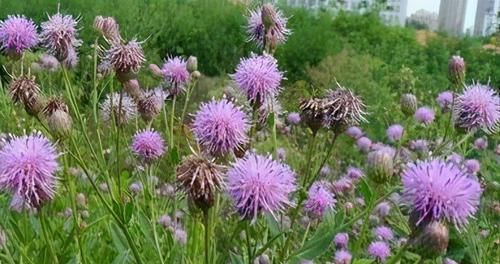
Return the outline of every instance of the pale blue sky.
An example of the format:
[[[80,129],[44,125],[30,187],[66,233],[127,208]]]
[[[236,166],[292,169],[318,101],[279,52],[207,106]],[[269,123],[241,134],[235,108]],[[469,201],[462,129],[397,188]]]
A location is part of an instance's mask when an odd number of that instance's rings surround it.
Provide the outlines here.
[[[407,15],[409,16],[419,9],[423,9],[434,12],[439,13],[439,8],[440,0],[408,0],[408,4]],[[477,4],[477,0],[468,0],[467,3],[466,19],[465,20],[464,30],[474,25],[475,15]]]

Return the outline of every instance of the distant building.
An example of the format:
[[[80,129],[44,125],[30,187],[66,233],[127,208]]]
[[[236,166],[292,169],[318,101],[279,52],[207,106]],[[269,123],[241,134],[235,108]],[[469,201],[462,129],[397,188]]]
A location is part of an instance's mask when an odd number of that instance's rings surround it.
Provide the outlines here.
[[[386,23],[388,24],[404,26],[406,21],[408,0],[388,0],[387,3],[387,9],[382,11],[381,11],[380,15],[382,19]]]
[[[418,10],[409,17],[408,20],[409,22],[413,22],[417,24],[425,25],[429,30],[436,31],[438,28],[438,14],[434,12],[431,12],[423,9],[419,9],[421,10]]]
[[[474,35],[479,36],[485,36],[493,34],[496,30],[498,16],[498,12],[500,12],[500,0],[478,0],[474,28]]]
[[[287,0],[287,4],[290,6],[297,7],[302,7],[314,9],[319,8],[325,8],[330,7],[332,1],[333,2],[335,1],[333,0]]]
[[[440,5],[438,20],[438,29],[442,31],[448,32],[450,34],[458,36],[463,34],[465,18],[467,4],[467,0],[441,0]]]

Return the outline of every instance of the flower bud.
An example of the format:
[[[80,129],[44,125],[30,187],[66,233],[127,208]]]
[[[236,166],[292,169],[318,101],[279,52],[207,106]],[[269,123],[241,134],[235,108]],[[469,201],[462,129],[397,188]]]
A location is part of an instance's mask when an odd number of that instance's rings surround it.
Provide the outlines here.
[[[254,264],[270,264],[271,262],[269,258],[266,254],[263,254],[261,255],[256,258],[255,259],[253,263]]]
[[[275,20],[276,16],[276,12],[273,5],[269,3],[267,3],[263,5],[261,9],[261,16],[264,27],[266,31],[275,26],[276,22]]]
[[[416,110],[418,105],[418,101],[415,95],[407,93],[408,94],[403,94],[400,99],[400,105],[402,112],[408,116],[410,116],[414,114]]]
[[[199,79],[201,77],[201,73],[198,71],[194,71],[191,73],[191,77],[194,79]]]
[[[86,196],[82,193],[78,193],[76,196],[76,203],[79,208],[86,208],[87,206],[87,200]]]
[[[123,82],[123,86],[126,93],[136,101],[137,101],[142,97],[144,92],[143,91],[140,87],[139,83],[137,79],[130,79],[130,80]]]
[[[69,116],[69,111],[68,107],[62,99],[58,98],[52,98],[43,109],[42,112],[47,122],[49,128],[54,135],[59,138],[63,138],[67,136],[71,133],[72,125],[72,119],[70,115]]]
[[[373,151],[368,154],[367,159],[367,163],[369,167],[369,174],[375,182],[380,183],[386,182],[387,180],[391,178],[394,172],[394,167],[393,156],[391,152],[384,149],[380,149],[382,150]]]
[[[158,66],[155,64],[151,64],[150,63],[149,68],[151,71],[155,76],[163,78],[164,76],[163,72],[162,71],[159,66]]]
[[[449,79],[452,83],[458,87],[459,86],[464,82],[465,76],[465,62],[463,58],[459,56],[455,55],[456,56],[452,56],[449,60],[448,68],[449,72]]]
[[[198,67],[198,62],[197,57],[193,56],[189,56],[188,60],[187,61],[186,67],[189,72],[192,73],[196,71],[197,71]]]
[[[441,255],[445,253],[447,249],[449,241],[449,232],[447,227],[443,224],[437,221],[433,221],[428,223],[422,228],[412,234],[413,238],[409,241],[418,252],[422,252],[427,257],[436,257]]]

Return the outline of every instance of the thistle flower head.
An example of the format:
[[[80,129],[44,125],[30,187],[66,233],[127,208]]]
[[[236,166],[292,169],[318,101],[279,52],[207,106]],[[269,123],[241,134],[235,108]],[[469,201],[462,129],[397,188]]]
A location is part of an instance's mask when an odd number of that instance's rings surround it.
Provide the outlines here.
[[[121,39],[119,28],[119,26],[115,19],[112,17],[107,17],[97,16],[94,21],[93,27],[103,35],[106,40],[110,43],[119,43]]]
[[[108,124],[115,122],[119,125],[123,125],[127,123],[132,119],[136,117],[137,113],[137,106],[131,98],[125,94],[115,93],[111,93],[107,95],[105,100],[101,103],[100,107],[101,113],[101,117],[104,122]]]
[[[288,166],[273,160],[269,157],[261,156],[253,153],[249,153],[243,158],[237,160],[229,170],[227,174],[228,191],[238,211],[242,217],[251,219],[255,221],[259,213],[264,212],[270,213],[274,215],[293,203],[289,200],[289,195],[296,190],[295,181],[295,174]]]
[[[251,11],[247,19],[247,28],[248,40],[253,42],[260,47],[264,47],[265,41],[272,41],[274,46],[284,43],[291,32],[287,27],[287,19],[280,10],[276,9],[272,4],[266,4],[258,9]],[[266,39],[266,32],[269,36]]]
[[[331,184],[332,191],[337,195],[341,195],[350,191],[354,188],[354,184],[352,180],[349,178],[345,177],[341,177],[341,178],[335,181]]]
[[[82,44],[81,40],[77,39],[77,30],[78,19],[73,18],[71,15],[63,15],[59,13],[48,17],[48,21],[42,22],[41,26],[42,30],[40,36],[41,41],[44,47],[48,49],[50,54],[54,55],[59,61],[65,60],[72,49],[74,50]]]
[[[437,102],[441,108],[443,112],[446,112],[451,109],[453,101],[453,93],[450,91],[444,91],[439,94],[436,99]]]
[[[334,264],[351,264],[352,258],[352,256],[350,252],[344,249],[341,250],[337,251],[336,251],[334,259]]]
[[[488,133],[494,133],[500,128],[500,97],[493,89],[486,85],[482,85],[478,83],[467,87],[456,99],[454,109],[454,120],[456,125],[467,130],[472,130],[481,129]]]
[[[241,59],[236,69],[236,72],[230,76],[237,85],[246,95],[249,101],[253,103],[262,104],[267,97],[273,97],[277,95],[280,89],[280,83],[283,78],[283,72],[279,71],[277,61],[276,59],[269,55],[261,55],[259,56],[253,55],[250,57]]]
[[[359,180],[364,176],[364,172],[360,169],[356,167],[348,167],[346,175],[349,178],[355,181]]]
[[[381,217],[383,218],[389,215],[391,208],[391,207],[389,203],[384,201],[384,202],[379,203],[375,208],[376,213]]]
[[[122,74],[137,73],[145,60],[144,52],[141,46],[141,43],[134,39],[126,43],[126,44],[118,42],[119,43],[112,43],[111,47],[107,51],[104,60],[109,62],[113,67],[117,73]]]
[[[151,162],[158,159],[164,154],[165,150],[164,140],[161,135],[157,132],[153,130],[145,130],[137,132],[132,141],[131,148],[133,153],[147,163]]]
[[[394,173],[394,164],[395,150],[391,148],[385,147],[381,148],[368,153],[367,158],[367,162],[369,169],[370,175],[375,182],[382,183],[391,178]]]
[[[415,139],[417,140],[412,140],[410,143],[410,149],[417,152],[427,152],[428,150],[428,146],[429,144],[427,140],[421,139]]]
[[[474,179],[470,177],[465,173],[455,164],[436,159],[435,160],[423,161],[408,165],[402,174],[403,192],[403,196],[413,207],[413,209],[418,216],[417,225],[423,221],[432,220],[438,221],[442,220],[446,220],[453,223],[458,227],[462,227],[468,223],[468,217],[472,216],[477,210],[480,201],[481,191],[480,184]]]
[[[145,92],[143,97],[138,101],[137,106],[138,111],[141,115],[144,121],[148,122],[154,119],[161,111],[164,105],[167,94],[160,88],[155,88]]]
[[[44,108],[43,107],[42,113],[47,121],[48,126],[52,133],[59,137],[67,136],[70,132],[72,127],[72,119],[69,113],[69,109],[67,105],[62,98],[56,97],[49,100]]]
[[[349,240],[349,236],[348,233],[339,233],[335,235],[334,240],[335,247],[341,249],[346,249],[348,245]]]
[[[329,210],[333,209],[336,202],[334,198],[332,193],[328,190],[324,184],[320,182],[316,182],[309,188],[308,198],[305,203],[304,209],[308,214],[314,218],[321,218]]]
[[[361,99],[349,90],[338,85],[338,88],[329,92],[323,107],[325,114],[325,125],[333,129],[338,132],[342,132],[350,126],[357,125],[361,122],[365,122],[366,120],[364,116],[366,115],[365,106]]]
[[[478,138],[474,141],[474,148],[480,150],[485,150],[488,146],[488,142],[486,138],[482,137]]]
[[[54,198],[58,180],[55,174],[58,168],[58,164],[57,159],[59,155],[54,145],[44,136],[38,133],[17,137],[13,137],[0,151],[0,158],[2,161],[0,164],[0,188],[10,191],[13,197],[11,203],[12,208],[19,211],[23,209],[36,209]]]
[[[23,104],[27,112],[31,114],[37,114],[42,109],[43,105],[41,91],[38,85],[35,81],[35,76],[31,75],[27,75],[13,78],[9,86],[9,94],[11,98],[14,103],[19,103]]]
[[[372,142],[369,138],[365,137],[361,137],[357,139],[356,144],[357,148],[361,151],[365,153],[369,152],[370,149],[372,145]]]
[[[29,19],[22,15],[13,15],[15,16],[10,16],[5,20],[0,22],[0,50],[4,50],[8,54],[12,54],[19,55],[26,50],[33,48],[38,42],[37,28],[31,19]]]
[[[389,126],[389,127],[386,132],[387,138],[392,142],[398,141],[403,137],[404,129],[401,125],[397,124],[396,124]]]
[[[391,241],[394,237],[394,235],[392,229],[386,226],[379,226],[373,229],[373,233],[374,237],[378,240],[385,241]]]
[[[416,96],[412,94],[406,93],[407,94],[403,94],[400,99],[400,105],[402,112],[408,116],[410,116],[414,114],[417,109],[418,103],[417,97]]]
[[[465,66],[466,68],[465,62],[463,58],[457,55],[453,55],[449,60],[448,68],[449,70],[449,78],[451,82],[457,85],[460,85],[463,81],[465,77]]]
[[[353,127],[349,127],[346,131],[346,134],[353,139],[357,140],[358,139],[363,136],[363,132],[360,127],[355,126],[351,126]]]
[[[177,180],[184,189],[190,198],[197,206],[203,210],[207,210],[208,208],[212,207],[215,199],[215,195],[217,191],[224,187],[223,174],[224,167],[213,162],[200,155],[191,155],[184,159],[177,169]]]
[[[315,133],[322,127],[325,115],[323,109],[324,104],[325,100],[318,98],[312,98],[310,99],[305,99],[301,100],[299,107],[301,111],[301,119],[308,125],[311,130]]]
[[[203,103],[195,116],[192,127],[193,132],[199,144],[212,154],[217,155],[223,155],[232,151],[239,146],[245,144],[248,139],[246,134],[249,128],[249,122],[245,113],[231,102],[226,99],[223,99],[218,101],[213,100],[207,103]]]
[[[469,159],[464,161],[464,167],[468,173],[473,174],[475,174],[480,171],[480,163],[478,160],[474,159]]]
[[[298,125],[300,123],[301,119],[300,114],[296,112],[292,112],[288,114],[287,119],[288,124],[294,125]]]
[[[369,255],[376,259],[378,261],[385,262],[388,256],[389,257],[391,253],[389,245],[385,242],[380,241],[377,241],[373,242],[369,245],[368,250]]]
[[[421,107],[416,110],[414,117],[417,122],[425,125],[429,125],[433,122],[435,118],[435,114],[433,110],[431,108],[424,106],[425,107]]]
[[[170,86],[170,90],[171,88],[170,94],[177,95],[184,91],[184,87],[189,81],[190,74],[187,68],[187,61],[180,57],[168,57],[163,65],[161,70],[166,81]]]
[[[60,62],[53,56],[49,54],[42,54],[38,62],[42,68],[51,71],[56,71],[60,66]]]

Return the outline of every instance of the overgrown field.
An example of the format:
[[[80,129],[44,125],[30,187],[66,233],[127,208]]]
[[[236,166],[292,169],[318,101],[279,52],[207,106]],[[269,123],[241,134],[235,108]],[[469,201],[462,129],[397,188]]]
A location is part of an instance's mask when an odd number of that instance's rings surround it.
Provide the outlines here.
[[[242,5],[225,0],[162,1],[158,0],[67,1],[58,5],[54,0],[24,1],[0,0],[0,225],[0,263],[407,263],[500,263],[500,96],[500,55],[482,48],[490,39],[453,38],[438,33],[417,41],[414,29],[382,25],[375,8],[364,15],[303,10],[265,4]]]

